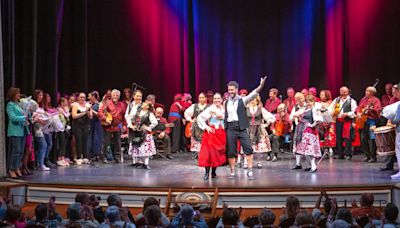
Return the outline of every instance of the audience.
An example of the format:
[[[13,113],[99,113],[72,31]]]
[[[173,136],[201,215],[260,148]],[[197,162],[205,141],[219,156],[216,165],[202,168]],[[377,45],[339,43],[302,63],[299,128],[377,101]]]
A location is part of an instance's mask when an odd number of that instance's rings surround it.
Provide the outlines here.
[[[297,197],[293,196],[288,196],[286,201],[286,205],[285,212],[281,217],[279,226],[285,228],[285,227],[289,227],[293,225],[295,221],[296,216],[300,208],[300,203]]]
[[[222,228],[228,226],[232,227],[236,227],[243,228],[244,226],[240,220],[240,213],[238,213],[236,209],[232,208],[229,208],[224,205],[224,208],[222,217],[217,225],[217,228]]]
[[[135,228],[136,226],[132,223],[128,221],[123,221],[122,222],[121,217],[125,217],[128,215],[124,215],[120,214],[121,211],[119,207],[115,206],[111,206],[107,208],[105,214],[106,221],[103,223],[102,223],[100,227],[102,228],[115,227],[120,227]]]
[[[67,217],[64,221],[56,211],[55,198],[51,196],[48,204],[41,203],[37,204],[33,219],[26,218],[20,207],[14,205],[0,197],[0,227],[51,227],[100,227],[104,228],[113,227],[126,227],[130,228],[141,227],[198,227],[202,228],[209,227],[249,227],[253,228],[275,227],[276,216],[272,210],[265,208],[261,210],[258,216],[250,216],[241,223],[241,209],[230,208],[225,203],[221,218],[210,218],[208,226],[202,214],[191,206],[186,204],[180,207],[180,211],[170,220],[162,211],[159,205],[159,200],[153,197],[149,197],[144,200],[142,212],[137,215],[137,220],[135,221],[127,208],[123,207],[121,197],[117,194],[112,194],[107,197],[108,208],[104,211],[99,205],[100,197],[83,193],[77,193],[74,202],[67,209]],[[300,209],[300,200],[294,196],[287,196],[286,206],[278,227],[327,227],[331,228],[364,227],[368,228],[377,227],[391,228],[400,227],[400,223],[397,220],[399,213],[398,207],[392,203],[388,203],[384,209],[381,217],[374,217],[367,213],[359,213],[357,218],[352,212],[360,208],[354,208],[351,212],[347,207],[339,208],[335,198],[329,198],[325,191],[321,191],[321,195],[317,200],[315,208],[311,211]],[[374,208],[369,211],[379,210],[372,206],[373,195],[365,192],[361,197],[361,208]],[[319,210],[319,203],[325,196],[324,213]],[[94,215],[96,211],[99,211],[98,217]]]
[[[274,227],[274,223],[276,219],[276,217],[274,213],[269,209],[266,208],[262,209],[259,216],[258,217],[259,224],[254,226],[254,228],[272,227]]]
[[[369,193],[363,193],[360,198],[360,203],[361,207],[358,207],[355,201],[352,202],[352,206],[355,208],[351,210],[351,212],[352,216],[357,219],[357,218],[364,217],[370,217],[373,219],[380,219],[381,213],[381,211],[373,206],[374,201],[374,197],[373,194]]]
[[[192,226],[201,228],[205,227],[204,228],[208,227],[206,222],[205,220],[199,211],[195,211],[192,206],[188,205],[183,205],[178,213],[173,219],[170,226],[171,228],[175,228],[185,226]]]
[[[137,221],[136,224],[139,225],[149,225],[145,219],[145,213],[148,207],[155,205],[155,206],[159,207],[159,201],[153,197],[149,197],[144,201],[143,206],[142,213],[139,213],[136,217]],[[161,215],[161,226],[164,227],[169,227],[170,223],[169,219],[168,218],[165,214],[160,211]],[[152,209],[153,212],[156,212],[154,211],[156,210]]]

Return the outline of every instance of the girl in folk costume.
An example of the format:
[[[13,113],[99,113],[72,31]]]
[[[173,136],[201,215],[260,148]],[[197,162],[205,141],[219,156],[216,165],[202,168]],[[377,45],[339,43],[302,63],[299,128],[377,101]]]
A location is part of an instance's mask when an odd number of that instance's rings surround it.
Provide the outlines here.
[[[209,107],[204,110],[197,118],[199,126],[204,131],[201,143],[201,146],[198,159],[199,166],[205,167],[205,171],[204,180],[209,180],[210,167],[212,167],[212,178],[216,178],[216,171],[217,167],[225,163],[226,159],[226,133],[224,129],[224,120],[225,112],[220,93],[214,93],[213,104]]]
[[[267,131],[266,132],[266,127],[276,121],[274,115],[269,112],[261,106],[260,96],[256,96],[256,98],[252,100],[249,104],[247,108],[247,115],[249,120],[250,126],[248,130],[254,153],[261,155],[261,153],[270,152],[271,150],[271,146]],[[257,159],[257,167],[262,169],[262,165],[260,159]],[[266,160],[272,160],[269,155]],[[262,156],[257,156],[260,157]]]
[[[184,116],[188,123],[187,124],[188,126],[191,125],[191,138],[190,136],[191,142],[190,149],[193,153],[192,159],[198,158],[197,157],[200,150],[202,137],[203,133],[203,130],[199,127],[197,119],[198,115],[205,110],[208,106],[206,97],[205,93],[200,93],[198,97],[198,103],[194,104],[192,104],[189,108],[185,110],[184,115]]]
[[[299,122],[296,128],[293,140],[294,142],[293,151],[296,156],[296,166],[292,169],[301,169],[301,157],[306,156],[310,163],[311,167],[304,170],[312,173],[317,171],[317,167],[315,162],[315,158],[321,157],[320,142],[319,144],[318,130],[316,127],[318,123],[322,122],[322,115],[318,109],[315,105],[315,98],[311,95],[307,95],[306,100],[306,108],[301,111],[296,112],[293,116],[299,118]]]
[[[133,118],[130,123],[127,124],[130,129],[130,139],[129,150],[132,155],[133,165],[140,163],[144,166],[145,169],[151,169],[149,165],[149,157],[156,154],[156,149],[153,137],[151,133],[153,129],[157,126],[158,122],[152,111],[152,105],[147,101],[142,104],[140,110],[137,110]]]
[[[319,127],[320,132],[320,136],[325,140],[321,140],[320,146],[328,150],[331,157],[333,156],[333,150],[336,146],[336,134],[335,123],[329,110],[329,108],[332,102],[331,93],[329,90],[321,90],[320,95],[320,101],[319,103],[321,107],[321,111],[323,118],[323,124]]]
[[[278,151],[279,153],[281,143],[283,142],[286,135],[290,133],[291,129],[291,122],[289,118],[289,114],[287,112],[287,106],[283,103],[282,103],[278,106],[276,115],[275,116],[276,121],[271,125],[272,133],[269,137],[271,142],[271,149],[274,154],[272,161],[277,161]],[[268,156],[270,156],[270,152],[269,151]]]

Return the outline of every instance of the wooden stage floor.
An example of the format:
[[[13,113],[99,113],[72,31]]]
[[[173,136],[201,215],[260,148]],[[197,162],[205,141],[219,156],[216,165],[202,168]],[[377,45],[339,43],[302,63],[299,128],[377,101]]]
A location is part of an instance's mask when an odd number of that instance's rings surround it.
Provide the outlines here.
[[[302,170],[290,170],[295,163],[292,154],[282,154],[278,162],[268,162],[264,160],[262,169],[254,168],[255,180],[249,180],[246,175],[247,170],[238,168],[237,177],[233,179],[228,178],[229,171],[227,167],[219,167],[217,171],[218,178],[203,181],[204,168],[198,167],[195,161],[191,159],[191,153],[184,154],[175,154],[175,159],[168,161],[160,158],[150,161],[151,170],[137,169],[130,166],[131,160],[127,159],[123,164],[109,164],[95,163],[88,165],[65,167],[59,167],[50,171],[38,171],[17,181],[33,184],[42,184],[49,185],[53,184],[62,185],[125,187],[144,188],[231,188],[241,189],[250,188],[275,189],[337,187],[367,187],[392,185],[396,183],[389,178],[395,171],[380,172],[379,168],[385,165],[381,162],[371,164],[362,162],[362,155],[355,155],[352,161],[327,159],[321,162],[316,173],[309,173]],[[302,164],[306,164],[305,159]]]

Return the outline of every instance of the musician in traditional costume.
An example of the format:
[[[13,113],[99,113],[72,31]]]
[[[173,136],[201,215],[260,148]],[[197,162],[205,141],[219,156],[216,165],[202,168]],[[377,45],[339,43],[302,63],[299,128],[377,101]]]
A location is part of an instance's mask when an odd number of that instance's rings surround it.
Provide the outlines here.
[[[393,95],[393,90],[392,92],[393,84],[391,83],[387,83],[385,86],[385,94],[381,97],[382,107],[385,107],[390,104],[391,100],[394,96]]]
[[[153,112],[151,103],[147,101],[141,104],[141,108],[137,110],[134,114],[132,119],[128,122],[129,134],[129,141],[130,139],[129,148],[129,152],[132,156],[132,162],[133,166],[138,166],[142,167],[146,169],[152,169],[149,165],[149,161],[150,157],[156,154],[156,149],[155,144],[152,133],[153,129],[157,126],[158,122]]]
[[[288,97],[282,102],[286,105],[287,109],[287,112],[290,114],[294,106],[295,106],[296,102],[294,97],[295,93],[294,89],[292,87],[288,87],[287,90],[287,95]]]
[[[367,161],[373,163],[377,161],[376,154],[376,148],[375,137],[374,133],[372,129],[375,127],[380,115],[381,109],[381,103],[379,99],[375,96],[376,92],[376,87],[368,86],[365,91],[365,96],[360,101],[359,105],[356,110],[357,115],[356,124],[358,123],[361,129],[361,146],[363,151],[365,155],[365,159],[362,161]]]
[[[320,102],[320,99],[317,95],[317,88],[315,87],[310,87],[308,90],[308,94],[313,95],[315,99],[315,102]]]
[[[355,111],[357,107],[357,103],[354,99],[350,97],[350,92],[347,86],[342,86],[340,89],[340,96],[334,99],[330,105],[328,109],[332,116],[334,120],[336,119],[335,125],[336,131],[336,150],[340,159],[345,159],[344,155],[348,159],[352,159],[351,143],[352,135],[351,137],[352,126],[352,122],[355,116]],[[343,153],[343,143],[345,144],[345,148]]]
[[[261,100],[260,96],[256,96],[249,104],[247,108],[247,116],[249,120],[250,125],[248,129],[253,150],[255,154],[255,160],[257,160],[257,167],[262,168],[261,160],[262,156],[262,153],[271,152],[271,144],[268,136],[267,127],[271,124],[275,122],[275,116],[262,107]],[[268,162],[271,158],[268,154],[267,158]]]
[[[154,134],[154,138],[157,139],[162,140],[164,145],[164,154],[167,159],[171,159],[175,158],[171,155],[171,139],[169,135],[170,135],[171,131],[170,127],[168,126],[169,124],[166,118],[163,117],[164,111],[162,107],[157,107],[155,111],[155,116],[158,123],[154,129],[153,130]]]
[[[319,127],[321,143],[321,147],[329,151],[331,158],[333,155],[333,148],[337,147],[336,146],[336,143],[335,124],[331,114],[329,111],[329,107],[332,102],[331,96],[331,92],[328,90],[321,90],[320,93],[320,101],[319,103],[321,107],[321,112],[323,116],[323,122]]]
[[[320,112],[319,107],[315,105],[315,98],[312,94],[305,97],[306,108],[301,111],[294,113],[293,117],[299,118],[299,122],[296,128],[293,140],[294,142],[293,149],[296,159],[296,166],[292,169],[301,169],[301,157],[306,156],[310,163],[310,168],[306,168],[305,171],[312,173],[316,172],[317,168],[315,160],[321,156],[320,142],[319,141],[317,125],[322,122],[322,116]]]
[[[102,124],[104,132],[103,144],[102,149],[102,155],[103,163],[108,163],[107,156],[108,148],[111,143],[111,139],[113,142],[113,152],[112,150],[113,157],[116,163],[121,163],[121,134],[122,126],[124,121],[125,109],[126,106],[123,101],[119,101],[121,92],[117,89],[113,89],[111,93],[111,99],[109,100],[107,99],[101,102],[98,113],[98,117]]]
[[[277,108],[281,101],[278,97],[278,93],[279,93],[278,89],[274,88],[271,88],[269,91],[269,99],[266,100],[264,107],[267,111],[273,114],[275,114],[277,112]]]
[[[305,95],[304,97],[303,93],[297,92],[294,96],[296,103],[291,112],[289,117],[291,122],[292,122],[292,136],[291,138],[293,139],[295,130],[298,123],[300,114],[305,111],[306,106],[305,99]],[[293,143],[292,142],[292,145],[293,147]],[[291,141],[293,142],[293,140]]]
[[[189,129],[191,137],[190,135],[190,150],[193,154],[192,157],[193,159],[197,158],[198,154],[200,150],[203,131],[198,125],[197,120],[198,115],[205,110],[208,106],[206,97],[205,93],[200,93],[198,96],[198,103],[192,104],[189,108],[185,110],[184,115],[185,118],[187,122],[187,124],[186,128],[191,128]]]
[[[182,121],[183,119],[183,114],[185,110],[183,106],[182,105],[182,94],[176,94],[174,97],[174,102],[171,104],[168,117],[168,122],[173,123],[174,123],[174,127],[172,130],[172,144],[171,148],[173,153],[175,153],[179,151],[184,152],[186,151],[185,138],[184,139],[183,128],[184,126]]]
[[[389,105],[384,108],[381,115],[388,119],[390,123],[388,124],[392,124],[396,126],[395,133],[396,131],[395,146],[395,155],[397,158],[397,162],[400,161],[400,101],[397,102]],[[393,91],[393,95],[398,99],[400,99],[400,83],[396,85],[395,84]],[[391,176],[392,179],[399,180],[400,178],[400,164],[399,162],[398,162],[399,172]]]
[[[197,121],[200,128],[204,131],[201,143],[201,146],[198,158],[198,163],[200,167],[205,167],[205,171],[204,180],[208,180],[210,173],[210,167],[212,170],[211,175],[212,179],[216,177],[216,170],[218,166],[220,166],[226,162],[226,133],[224,129],[224,121],[225,111],[224,107],[222,103],[222,96],[218,93],[214,93],[214,99],[213,104],[207,108],[197,117]]]
[[[276,115],[275,116],[276,121],[275,122],[271,124],[272,134],[269,135],[270,141],[271,141],[271,145],[272,153],[274,153],[273,157],[272,162],[274,162],[278,160],[278,153],[280,150],[280,146],[282,142],[283,142],[286,135],[290,133],[291,129],[291,123],[287,109],[286,105],[283,103],[278,106]],[[270,157],[271,152],[269,152],[268,155]]]

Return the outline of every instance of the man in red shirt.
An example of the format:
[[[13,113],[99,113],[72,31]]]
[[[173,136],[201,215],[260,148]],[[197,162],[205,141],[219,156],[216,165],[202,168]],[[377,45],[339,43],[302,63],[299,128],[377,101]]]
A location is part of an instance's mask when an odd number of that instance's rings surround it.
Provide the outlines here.
[[[394,97],[392,92],[393,84],[391,83],[387,83],[385,86],[385,96],[384,94],[381,98],[382,103],[382,107],[384,107],[392,103],[390,103],[390,102],[393,97]]]
[[[376,154],[376,150],[375,137],[374,133],[371,129],[371,127],[375,127],[378,120],[380,116],[380,113],[382,109],[380,100],[375,96],[376,92],[376,87],[368,86],[365,91],[365,96],[360,101],[358,106],[356,110],[357,116],[356,118],[361,119],[366,115],[367,119],[361,131],[361,136],[360,134],[361,142],[361,147],[366,157],[363,161],[367,161],[373,163],[377,161]]]
[[[295,92],[293,88],[292,87],[288,87],[287,90],[287,94],[288,98],[287,98],[282,102],[286,105],[287,109],[287,112],[290,113],[291,113],[292,110],[296,103],[294,98]]]
[[[266,104],[265,102],[264,108],[269,112],[273,114],[276,114],[277,112],[277,108],[281,102],[281,100],[277,97],[279,92],[278,89],[274,88],[271,88],[269,91],[269,99],[267,99]]]
[[[170,107],[168,118],[168,122],[170,123],[174,123],[174,127],[172,131],[172,140],[171,151],[175,153],[179,151],[184,152],[186,151],[186,145],[184,136],[183,132],[184,126],[182,122],[183,114],[185,110],[181,103],[182,103],[182,94],[179,93],[174,96],[174,102]]]
[[[314,96],[316,102],[320,102],[320,99],[317,95],[317,91],[316,87],[311,87],[308,89],[309,93],[310,94]]]
[[[116,163],[120,163],[121,149],[121,130],[123,126],[125,110],[126,106],[123,102],[119,101],[121,92],[115,89],[111,93],[111,100],[104,100],[101,104],[99,108],[98,114],[100,121],[106,122],[107,117],[107,113],[111,114],[112,118],[112,122],[107,122],[106,125],[103,125],[104,132],[104,136],[102,152],[103,162],[107,164],[107,160],[106,156],[108,148],[112,139],[114,144],[113,151],[113,156]]]

